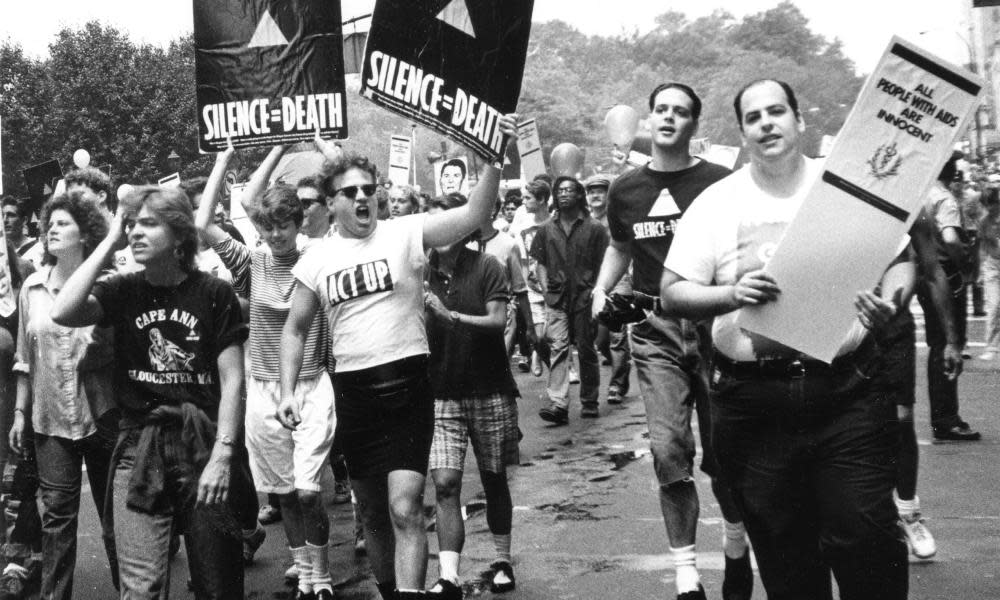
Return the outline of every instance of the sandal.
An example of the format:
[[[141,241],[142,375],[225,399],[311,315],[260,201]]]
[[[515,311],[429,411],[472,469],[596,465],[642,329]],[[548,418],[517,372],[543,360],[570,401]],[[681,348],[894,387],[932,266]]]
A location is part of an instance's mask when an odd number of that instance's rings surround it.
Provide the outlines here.
[[[492,574],[490,578],[490,591],[495,594],[508,592],[514,590],[516,583],[512,566],[508,561],[495,561],[490,566],[490,571]],[[504,583],[498,584],[494,581],[498,573],[504,573],[510,581]]]

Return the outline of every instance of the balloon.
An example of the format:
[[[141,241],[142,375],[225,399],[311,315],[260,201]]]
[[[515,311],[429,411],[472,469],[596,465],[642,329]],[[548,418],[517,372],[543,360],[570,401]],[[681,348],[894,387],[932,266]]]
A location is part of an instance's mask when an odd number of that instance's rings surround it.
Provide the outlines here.
[[[555,177],[564,176],[569,176],[579,178],[583,168],[584,162],[584,153],[580,148],[571,143],[562,143],[555,147],[550,156],[550,167]]]
[[[133,191],[133,186],[126,183],[119,186],[117,190],[117,196],[118,200],[121,200]]]
[[[73,155],[73,161],[76,166],[81,169],[87,167],[90,163],[91,158],[89,152],[82,148],[75,151]]]
[[[611,108],[607,113],[604,121],[606,132],[612,143],[621,148],[625,148],[629,146],[635,137],[638,127],[640,118],[638,112],[630,106],[622,105],[618,105]]]

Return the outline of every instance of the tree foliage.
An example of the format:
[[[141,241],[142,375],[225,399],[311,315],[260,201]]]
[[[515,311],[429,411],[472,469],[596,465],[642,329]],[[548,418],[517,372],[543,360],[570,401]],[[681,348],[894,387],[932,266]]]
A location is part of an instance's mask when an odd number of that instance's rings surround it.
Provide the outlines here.
[[[735,92],[749,81],[770,76],[788,81],[796,91],[810,132],[815,137],[838,130],[862,83],[851,61],[844,56],[840,42],[815,34],[799,9],[786,0],[773,8],[738,20],[723,10],[692,20],[675,10],[662,13],[648,34],[626,33],[615,36],[588,36],[562,20],[533,25],[518,112],[537,120],[545,154],[561,142],[573,142],[586,151],[588,169],[609,165],[611,148],[603,129],[604,114],[614,105],[626,103],[645,115],[648,93],[660,82],[673,80],[691,83],[705,101],[699,134],[716,143],[738,145],[739,137],[731,105]],[[21,169],[55,157],[68,169],[75,148],[88,148],[95,166],[110,165],[116,182],[150,182],[174,170],[167,157],[172,151],[179,154],[183,177],[208,173],[212,158],[198,154],[193,40],[190,35],[177,39],[165,48],[132,42],[125,32],[93,21],[77,29],[64,28],[53,39],[47,59],[39,60],[26,56],[19,46],[8,41],[0,43],[0,114],[3,120],[4,189],[14,194],[24,193]],[[409,135],[412,123],[362,100],[355,90],[348,93],[348,121],[352,138],[344,146],[371,155],[379,165],[387,161],[390,135]],[[418,127],[416,151],[419,181],[424,187],[433,186],[426,156],[441,151],[442,136]],[[256,164],[264,151],[240,152],[244,173]],[[457,144],[445,140],[447,154],[465,153]]]

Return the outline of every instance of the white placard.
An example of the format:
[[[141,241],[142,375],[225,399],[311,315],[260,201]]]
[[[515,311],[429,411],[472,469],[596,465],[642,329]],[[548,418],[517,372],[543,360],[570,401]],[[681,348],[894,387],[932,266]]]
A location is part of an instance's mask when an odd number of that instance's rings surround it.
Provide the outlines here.
[[[395,185],[400,186],[409,184],[410,170],[410,165],[412,157],[412,141],[409,137],[395,135],[391,136],[390,144],[388,176],[391,182]]]
[[[234,225],[243,237],[246,243],[247,247],[252,249],[258,247],[258,233],[243,206],[242,200],[246,187],[246,183],[239,183],[232,186],[230,193],[230,218]]]
[[[821,172],[765,268],[775,279],[782,292],[778,300],[759,307],[741,309],[736,324],[828,363],[835,357],[857,317],[853,302],[856,292],[873,288],[897,251],[899,241],[919,214],[926,193],[952,152],[952,148],[976,108],[983,83],[976,75],[950,64],[895,36],[862,90]]]
[[[546,173],[546,169],[543,157],[537,126],[535,119],[530,119],[517,124],[518,136],[517,145],[521,162],[521,170],[526,180],[532,180],[538,175]]]

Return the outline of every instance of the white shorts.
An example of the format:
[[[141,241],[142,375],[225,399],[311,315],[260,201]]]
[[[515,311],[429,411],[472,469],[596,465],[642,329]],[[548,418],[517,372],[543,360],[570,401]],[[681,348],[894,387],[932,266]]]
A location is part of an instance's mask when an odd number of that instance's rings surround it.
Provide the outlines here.
[[[537,326],[541,325],[545,325],[546,321],[545,304],[544,300],[540,300],[536,302],[531,300],[530,304],[533,323]]]
[[[294,432],[284,428],[275,415],[280,399],[280,383],[276,381],[261,381],[250,377],[248,381],[245,429],[251,469],[257,491],[264,493],[288,494],[297,489],[317,492],[321,490],[321,474],[328,461],[335,429],[334,392],[329,376],[324,372],[316,378],[298,381],[295,392],[295,399],[299,404],[301,422]]]

